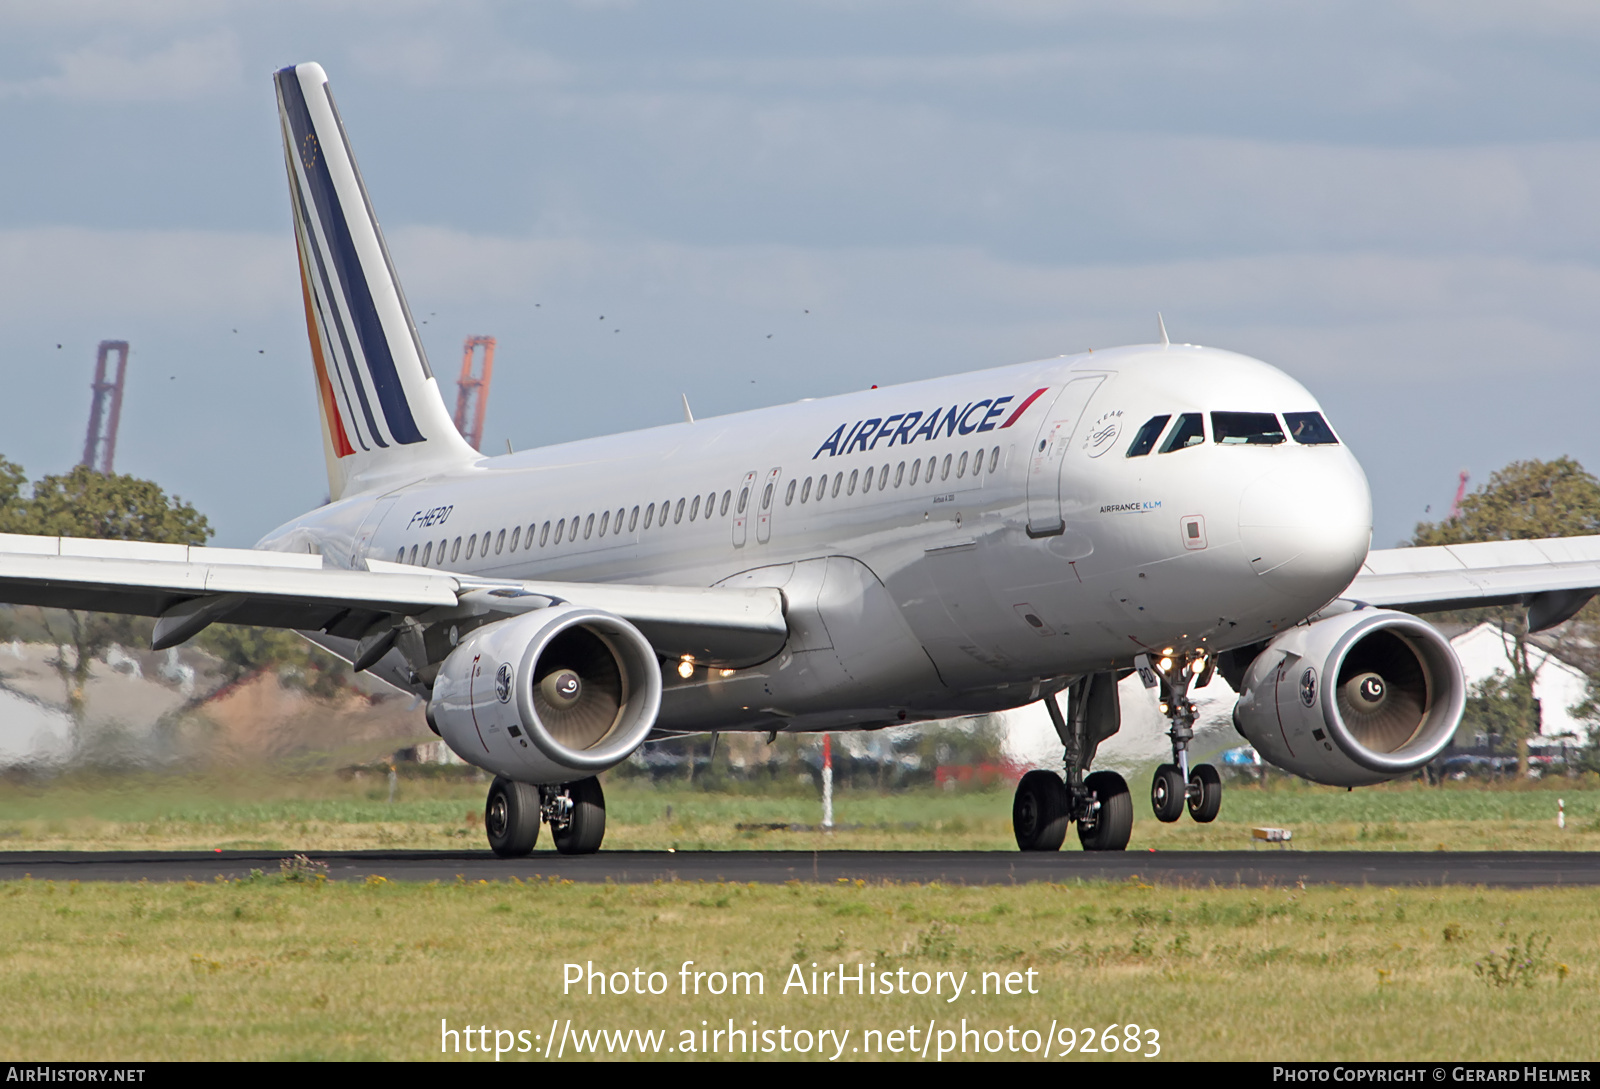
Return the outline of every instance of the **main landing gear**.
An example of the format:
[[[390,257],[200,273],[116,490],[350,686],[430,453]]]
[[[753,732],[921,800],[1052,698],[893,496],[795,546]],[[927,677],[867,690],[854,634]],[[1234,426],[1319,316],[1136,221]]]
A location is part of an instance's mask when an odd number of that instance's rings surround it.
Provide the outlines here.
[[[1119,773],[1102,770],[1084,776],[1099,742],[1119,728],[1114,674],[1107,673],[1081,679],[1071,688],[1070,720],[1064,717],[1053,694],[1043,700],[1064,746],[1065,779],[1051,770],[1031,770],[1019,782],[1013,805],[1013,827],[1019,849],[1026,851],[1059,851],[1069,826],[1074,823],[1084,851],[1125,850],[1132,832],[1133,807],[1128,786]]]
[[[556,786],[537,786],[496,777],[490,786],[485,807],[485,826],[490,847],[497,856],[506,858],[527,856],[537,843],[541,823],[549,823],[556,850],[567,856],[597,852],[604,837],[606,818],[603,791],[598,779],[594,777]]]
[[[1157,819],[1165,823],[1178,821],[1186,805],[1194,821],[1202,823],[1214,821],[1220,812],[1222,787],[1218,769],[1207,763],[1190,768],[1188,747],[1194,736],[1195,709],[1188,697],[1189,686],[1198,676],[1200,688],[1208,683],[1215,667],[1214,660],[1202,654],[1192,659],[1174,657],[1169,654],[1153,660],[1152,666],[1160,682],[1160,708],[1168,722],[1174,762],[1159,765],[1154,774],[1151,787],[1152,808]]]

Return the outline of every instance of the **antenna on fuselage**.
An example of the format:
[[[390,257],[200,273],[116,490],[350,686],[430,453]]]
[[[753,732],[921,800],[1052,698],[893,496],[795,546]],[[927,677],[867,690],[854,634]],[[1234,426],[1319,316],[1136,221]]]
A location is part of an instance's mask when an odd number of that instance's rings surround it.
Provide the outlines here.
[[[685,422],[691,424],[695,422],[686,394],[681,394]]]
[[[1170,342],[1161,313],[1158,312],[1157,317],[1160,336],[1160,342],[1163,347],[1170,347]]]

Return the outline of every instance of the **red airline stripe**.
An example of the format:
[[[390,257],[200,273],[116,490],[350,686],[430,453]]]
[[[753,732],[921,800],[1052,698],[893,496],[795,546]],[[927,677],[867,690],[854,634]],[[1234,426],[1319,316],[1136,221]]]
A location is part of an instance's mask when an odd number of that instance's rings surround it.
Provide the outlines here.
[[[355,450],[349,440],[339,413],[321,348],[321,341],[314,314],[313,306],[302,253],[301,277],[308,332],[319,394],[335,455],[340,458],[354,454]]]
[[[1032,403],[1050,387],[1043,387],[1035,391],[1025,399],[1004,423],[1000,425],[1000,429],[1009,428],[1023,414]]]

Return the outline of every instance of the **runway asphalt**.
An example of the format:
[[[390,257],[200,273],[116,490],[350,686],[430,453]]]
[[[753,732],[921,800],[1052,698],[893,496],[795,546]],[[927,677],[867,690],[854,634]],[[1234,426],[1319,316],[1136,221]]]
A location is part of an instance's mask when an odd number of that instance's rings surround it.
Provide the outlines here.
[[[310,858],[326,863],[331,881],[357,881],[376,874],[395,881],[507,880],[556,877],[585,882],[721,881],[770,883],[854,880],[982,885],[1051,882],[1144,880],[1151,883],[1211,886],[1282,886],[1296,883],[1383,886],[1420,885],[1477,885],[1522,888],[1565,885],[1600,886],[1600,853],[1554,852],[1308,852],[1265,849],[1239,852],[1129,852],[1087,853],[772,851],[682,852],[607,852],[570,858],[547,850],[516,860],[500,860],[487,851],[411,851],[307,852]],[[276,875],[292,851],[225,851],[217,852],[0,852],[0,880],[170,881],[248,878],[253,870]]]

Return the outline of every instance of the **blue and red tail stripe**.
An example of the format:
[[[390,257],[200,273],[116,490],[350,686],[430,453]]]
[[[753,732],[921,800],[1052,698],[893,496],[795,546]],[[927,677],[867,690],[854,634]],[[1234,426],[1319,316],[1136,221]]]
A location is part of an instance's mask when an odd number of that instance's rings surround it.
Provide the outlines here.
[[[350,216],[371,217],[355,164],[346,145],[330,95],[327,102],[335,131],[318,132],[295,68],[286,68],[275,74],[285,123],[297,225],[303,251],[302,274],[309,322],[321,327],[311,335],[314,357],[323,355],[320,346],[325,344],[332,358],[317,359],[318,379],[325,409],[329,409],[330,436],[336,449],[354,452],[345,423],[362,449],[425,441],[409,405],[367,275],[350,230]],[[326,149],[330,140],[343,156],[354,179],[355,199],[343,199],[330,172]],[[317,90],[328,96],[325,84]]]

